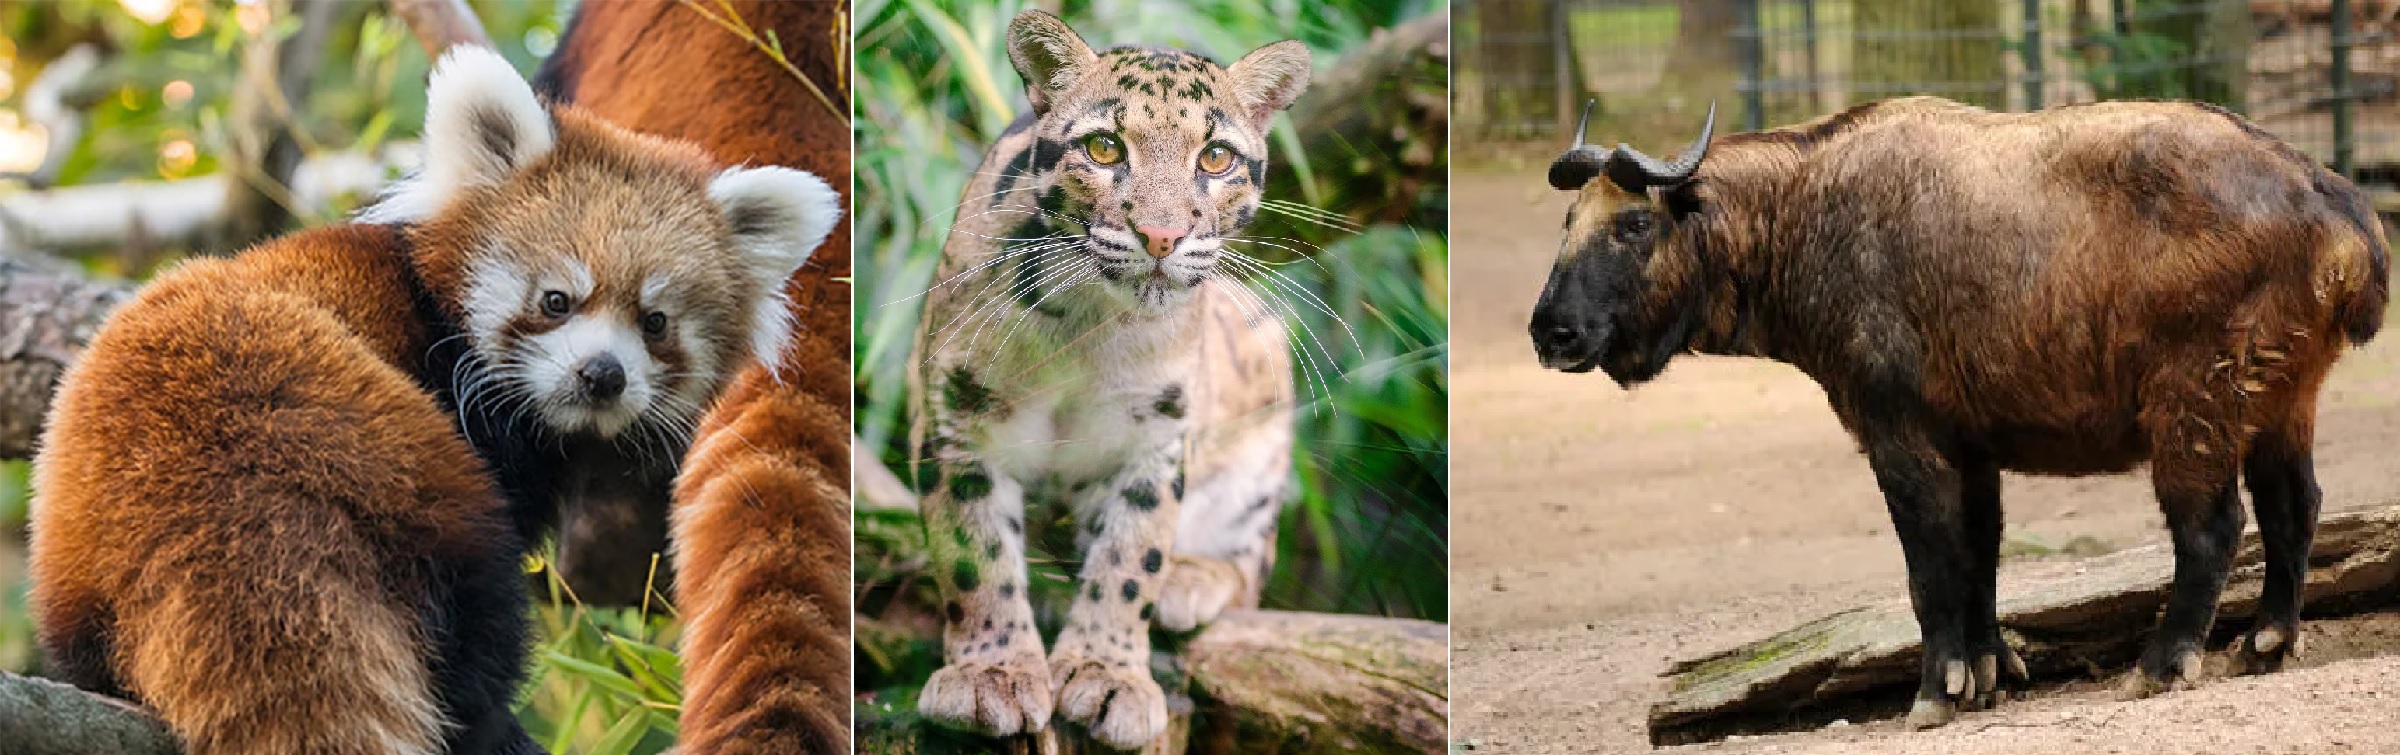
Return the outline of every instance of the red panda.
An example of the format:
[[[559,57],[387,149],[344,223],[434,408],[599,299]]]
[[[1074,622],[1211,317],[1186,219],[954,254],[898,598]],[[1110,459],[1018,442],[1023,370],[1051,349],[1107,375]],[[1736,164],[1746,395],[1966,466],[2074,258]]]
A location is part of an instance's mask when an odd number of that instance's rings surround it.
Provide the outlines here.
[[[297,233],[226,259],[192,261],[163,274],[112,315],[62,382],[35,466],[30,572],[40,643],[63,681],[153,706],[193,754],[539,752],[509,710],[527,658],[526,594],[518,565],[557,475],[576,466],[642,458],[641,443],[682,433],[734,369],[782,350],[791,326],[778,287],[824,238],[838,216],[839,198],[815,176],[783,168],[718,170],[696,147],[630,133],[569,107],[545,108],[505,60],[483,48],[456,48],[437,65],[428,96],[426,167],[353,225]]]
[[[757,366],[742,371],[706,416],[676,479],[672,502],[673,600],[685,625],[681,646],[685,685],[678,746],[695,753],[849,753],[851,660],[849,439],[851,419],[849,255],[819,253],[786,284],[799,326],[773,374]],[[837,45],[791,43],[846,29],[847,2],[745,2],[734,0],[729,10],[755,28],[783,39],[795,70],[819,83],[835,108],[830,110],[773,60],[686,6],[662,3],[583,3],[538,80],[545,91],[629,129],[693,141],[723,160],[801,167],[843,186],[850,178],[850,126],[837,115],[851,110],[840,81],[846,70]],[[829,249],[848,249],[848,222],[840,222],[827,243]]]

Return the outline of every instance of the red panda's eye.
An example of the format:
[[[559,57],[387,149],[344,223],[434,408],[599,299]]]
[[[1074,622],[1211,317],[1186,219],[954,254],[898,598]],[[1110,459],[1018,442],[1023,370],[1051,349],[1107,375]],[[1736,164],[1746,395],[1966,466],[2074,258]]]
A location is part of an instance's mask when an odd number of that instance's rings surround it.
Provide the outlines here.
[[[570,303],[568,297],[564,293],[556,291],[549,291],[544,293],[540,303],[543,314],[553,317],[562,317],[569,313]]]
[[[645,315],[642,321],[642,327],[646,336],[652,338],[662,337],[666,333],[667,319],[664,313],[654,311]]]

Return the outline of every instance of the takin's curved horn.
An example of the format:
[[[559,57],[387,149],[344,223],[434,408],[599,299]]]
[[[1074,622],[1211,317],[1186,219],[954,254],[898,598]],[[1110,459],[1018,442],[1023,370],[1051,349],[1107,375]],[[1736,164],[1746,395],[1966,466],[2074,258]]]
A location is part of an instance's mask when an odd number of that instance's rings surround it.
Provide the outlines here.
[[[1699,136],[1672,161],[1660,161],[1622,143],[1603,160],[1603,169],[1614,184],[1627,191],[1639,192],[1654,186],[1674,186],[1688,181],[1704,159],[1712,136],[1716,107],[1712,102]]]
[[[1605,156],[1599,151],[1584,144],[1590,113],[1597,99],[1588,100],[1576,129],[1573,142],[1568,149],[1555,160],[1549,170],[1549,182],[1555,189],[1564,191],[1579,190],[1601,171]]]

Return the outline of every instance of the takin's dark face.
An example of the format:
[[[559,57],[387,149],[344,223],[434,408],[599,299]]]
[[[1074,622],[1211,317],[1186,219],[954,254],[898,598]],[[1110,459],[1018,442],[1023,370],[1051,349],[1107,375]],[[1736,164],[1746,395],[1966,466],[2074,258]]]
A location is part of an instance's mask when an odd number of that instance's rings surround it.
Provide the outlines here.
[[[1529,330],[1538,359],[1545,368],[1580,374],[1598,367],[1623,386],[1656,378],[1675,354],[1686,347],[1698,314],[1688,299],[1691,255],[1680,248],[1678,216],[1650,192],[1628,192],[1605,178],[1595,178],[1582,188],[1569,211],[1559,254],[1532,314]]]

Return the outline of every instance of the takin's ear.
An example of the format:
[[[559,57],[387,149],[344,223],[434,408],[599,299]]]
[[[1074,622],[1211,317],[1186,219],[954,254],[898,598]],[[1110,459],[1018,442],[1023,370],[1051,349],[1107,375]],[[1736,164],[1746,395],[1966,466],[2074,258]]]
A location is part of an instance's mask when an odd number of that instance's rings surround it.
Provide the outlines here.
[[[727,169],[712,180],[708,191],[729,223],[737,253],[764,293],[754,307],[752,349],[761,363],[773,371],[793,325],[783,292],[786,281],[826,239],[842,214],[841,198],[827,183],[811,173],[780,167]]]
[[[425,163],[417,173],[394,187],[386,197],[360,215],[366,222],[410,222],[430,217],[466,188],[501,184],[513,173],[551,151],[555,141],[552,119],[523,77],[504,58],[489,48],[462,45],[451,48],[437,63],[429,80],[424,135]]]
[[[1029,102],[1037,117],[1046,114],[1055,96],[1070,88],[1098,58],[1081,37],[1059,18],[1038,10],[1027,10],[1015,16],[1008,29],[1008,49],[1012,63],[1026,84]]]
[[[1259,48],[1234,63],[1228,70],[1237,101],[1246,108],[1253,127],[1263,133],[1274,112],[1288,108],[1308,85],[1311,73],[1311,54],[1304,44],[1295,40],[1287,40]]]

